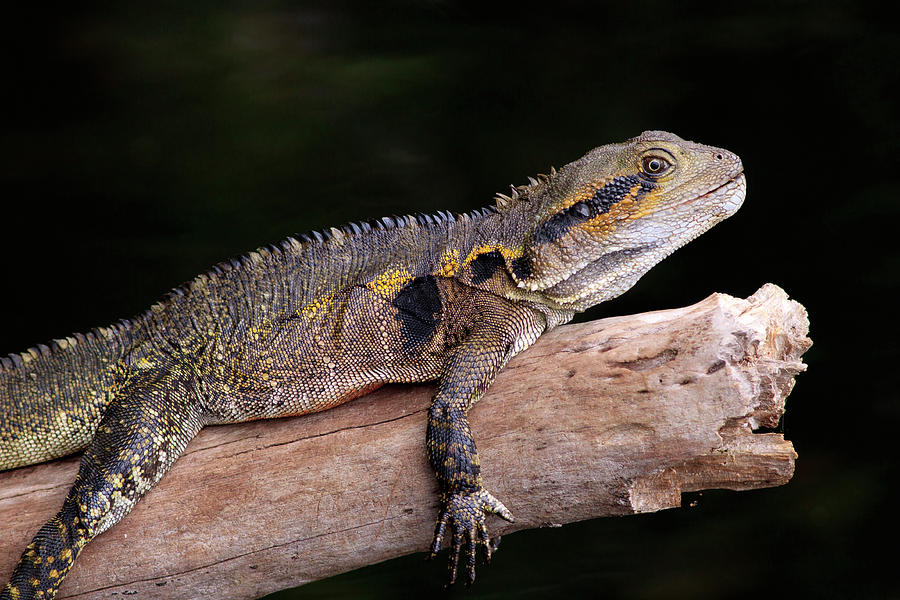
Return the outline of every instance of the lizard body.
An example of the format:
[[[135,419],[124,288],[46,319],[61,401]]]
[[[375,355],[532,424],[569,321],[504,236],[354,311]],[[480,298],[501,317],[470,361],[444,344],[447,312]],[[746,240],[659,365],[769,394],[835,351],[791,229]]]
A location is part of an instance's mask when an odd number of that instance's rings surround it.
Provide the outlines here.
[[[438,381],[426,430],[426,452],[440,486],[441,504],[431,554],[450,544],[450,581],[455,580],[461,555],[468,583],[474,579],[477,545],[490,557],[485,511],[512,520],[511,512],[482,487],[476,446],[465,416],[508,360],[548,330],[571,319],[576,312],[623,293],[659,260],[736,211],[744,199],[745,186],[740,158],[727,151],[688,142],[666,132],[647,132],[632,140],[595,149],[577,161],[497,198],[496,206],[462,215],[392,217],[286,240],[218,266],[176,289],[140,317],[0,359],[0,471],[85,450],[78,475],[59,513],[41,528],[22,556],[0,599],[52,598],[85,543],[120,520],[163,475],[202,426],[310,413],[333,407],[390,382]]]

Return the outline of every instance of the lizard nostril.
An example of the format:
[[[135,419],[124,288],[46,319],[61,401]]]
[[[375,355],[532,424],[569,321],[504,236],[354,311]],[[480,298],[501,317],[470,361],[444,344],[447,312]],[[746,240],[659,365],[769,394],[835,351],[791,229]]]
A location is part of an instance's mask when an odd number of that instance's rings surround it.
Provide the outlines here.
[[[723,160],[724,156],[720,153],[718,155],[717,153],[715,158],[718,160]]]

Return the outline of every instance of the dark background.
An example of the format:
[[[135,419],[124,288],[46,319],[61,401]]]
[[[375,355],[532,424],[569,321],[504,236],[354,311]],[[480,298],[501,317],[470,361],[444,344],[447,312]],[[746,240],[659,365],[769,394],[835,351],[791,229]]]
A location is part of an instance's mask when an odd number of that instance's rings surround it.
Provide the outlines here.
[[[750,192],[741,212],[660,264],[623,297],[591,310],[590,318],[686,305],[719,290],[743,298],[771,280],[809,309],[813,342],[781,428],[799,452],[795,478],[785,487],[744,493],[710,492],[689,497],[697,506],[643,516],[592,521],[507,536],[493,566],[480,568],[475,588],[450,592],[461,597],[733,598],[738,597],[897,598],[895,497],[887,493],[898,473],[894,436],[898,423],[896,307],[900,264],[897,242],[898,26],[874,5],[855,2],[740,3],[740,8],[667,1],[583,5],[566,1],[484,5],[461,2],[360,2],[258,3],[85,4],[4,14],[0,242],[0,354],[19,351],[33,344],[140,313],[165,291],[223,259],[297,232],[394,213],[464,210],[489,204],[494,192],[581,156],[587,149],[656,128],[733,150],[744,159]],[[442,597],[443,560],[427,564],[415,554],[272,597],[397,597],[419,592]]]

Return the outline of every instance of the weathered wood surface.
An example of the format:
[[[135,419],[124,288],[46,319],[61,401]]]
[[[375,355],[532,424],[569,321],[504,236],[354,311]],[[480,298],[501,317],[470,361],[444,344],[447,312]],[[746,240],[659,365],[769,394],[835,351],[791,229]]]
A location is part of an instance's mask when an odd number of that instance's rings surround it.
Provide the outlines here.
[[[800,358],[810,344],[805,309],[769,283],[746,301],[717,293],[693,306],[560,327],[503,369],[488,395],[471,411],[471,423],[478,444],[486,487],[518,517],[513,525],[489,516],[492,534],[604,516],[654,511],[679,505],[681,492],[709,488],[746,489],[780,485],[791,479],[796,453],[780,433],[753,434],[752,428],[776,426],[797,373],[806,369]],[[87,546],[61,589],[60,597],[91,599],[134,593],[141,598],[252,598],[428,547],[437,510],[436,485],[424,454],[425,417],[431,386],[389,387],[330,411],[311,416],[204,429],[161,483],[120,523]],[[0,579],[5,582],[19,554],[42,523],[56,512],[76,472],[77,457],[0,474]]]

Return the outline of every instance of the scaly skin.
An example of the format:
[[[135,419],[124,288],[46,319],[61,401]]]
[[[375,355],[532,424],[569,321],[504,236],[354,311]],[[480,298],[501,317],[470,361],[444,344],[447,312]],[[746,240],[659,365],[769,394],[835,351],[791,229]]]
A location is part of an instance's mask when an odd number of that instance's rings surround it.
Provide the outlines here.
[[[473,582],[478,544],[490,559],[491,546],[484,518],[488,511],[512,521],[512,513],[483,487],[477,452],[466,416],[508,360],[574,313],[622,293],[659,260],[739,209],[745,190],[740,159],[725,150],[695,144],[663,132],[647,132],[627,142],[597,148],[579,160],[497,198],[496,206],[467,214],[386,218],[373,224],[355,224],[282,242],[221,265],[178,288],[140,317],[0,360],[0,470],[15,468],[85,449],[77,478],[57,516],[44,525],[26,549],[0,599],[52,598],[85,543],[123,518],[168,469],[202,426],[310,413],[327,409],[390,382],[438,381],[428,418],[425,449],[440,486],[441,508],[431,549],[432,556],[450,542],[450,583],[455,580],[462,555],[466,582]]]

